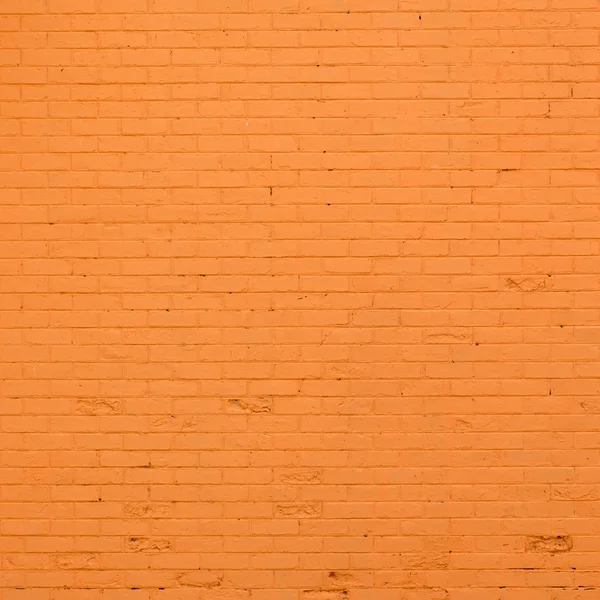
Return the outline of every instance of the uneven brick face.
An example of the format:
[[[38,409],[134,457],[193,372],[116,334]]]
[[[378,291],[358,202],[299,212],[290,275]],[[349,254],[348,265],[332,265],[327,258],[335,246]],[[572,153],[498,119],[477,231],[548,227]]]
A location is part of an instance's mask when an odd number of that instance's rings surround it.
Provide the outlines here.
[[[600,597],[599,561],[600,293],[600,2],[593,0],[0,0],[0,600],[595,600]]]

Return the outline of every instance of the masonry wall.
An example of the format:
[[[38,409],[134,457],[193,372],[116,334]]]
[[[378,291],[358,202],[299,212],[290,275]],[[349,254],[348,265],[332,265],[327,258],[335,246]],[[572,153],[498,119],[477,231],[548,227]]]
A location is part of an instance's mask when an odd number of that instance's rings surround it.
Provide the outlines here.
[[[0,0],[0,600],[596,600],[600,593],[600,192],[600,4],[594,0]]]

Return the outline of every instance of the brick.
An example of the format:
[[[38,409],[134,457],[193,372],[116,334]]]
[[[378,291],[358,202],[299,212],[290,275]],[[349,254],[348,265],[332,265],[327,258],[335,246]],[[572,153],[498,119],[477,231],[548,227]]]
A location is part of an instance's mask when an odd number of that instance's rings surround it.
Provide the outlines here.
[[[2,15],[8,14],[17,13],[27,14],[44,13],[45,8],[43,0],[28,0],[23,7],[19,8],[10,5],[2,7]]]

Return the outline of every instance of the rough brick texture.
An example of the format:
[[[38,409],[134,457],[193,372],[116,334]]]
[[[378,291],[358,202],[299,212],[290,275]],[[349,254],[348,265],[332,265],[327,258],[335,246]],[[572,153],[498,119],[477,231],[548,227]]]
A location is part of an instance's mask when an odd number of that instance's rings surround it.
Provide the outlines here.
[[[0,600],[597,600],[600,596],[600,2],[596,0],[0,0]]]

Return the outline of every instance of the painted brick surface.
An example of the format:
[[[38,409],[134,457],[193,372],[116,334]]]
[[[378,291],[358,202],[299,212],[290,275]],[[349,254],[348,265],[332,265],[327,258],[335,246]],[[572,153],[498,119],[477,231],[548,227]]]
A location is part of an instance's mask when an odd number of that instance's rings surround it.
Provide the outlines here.
[[[600,66],[600,2],[596,0],[0,0],[0,600],[597,600],[600,596]]]

